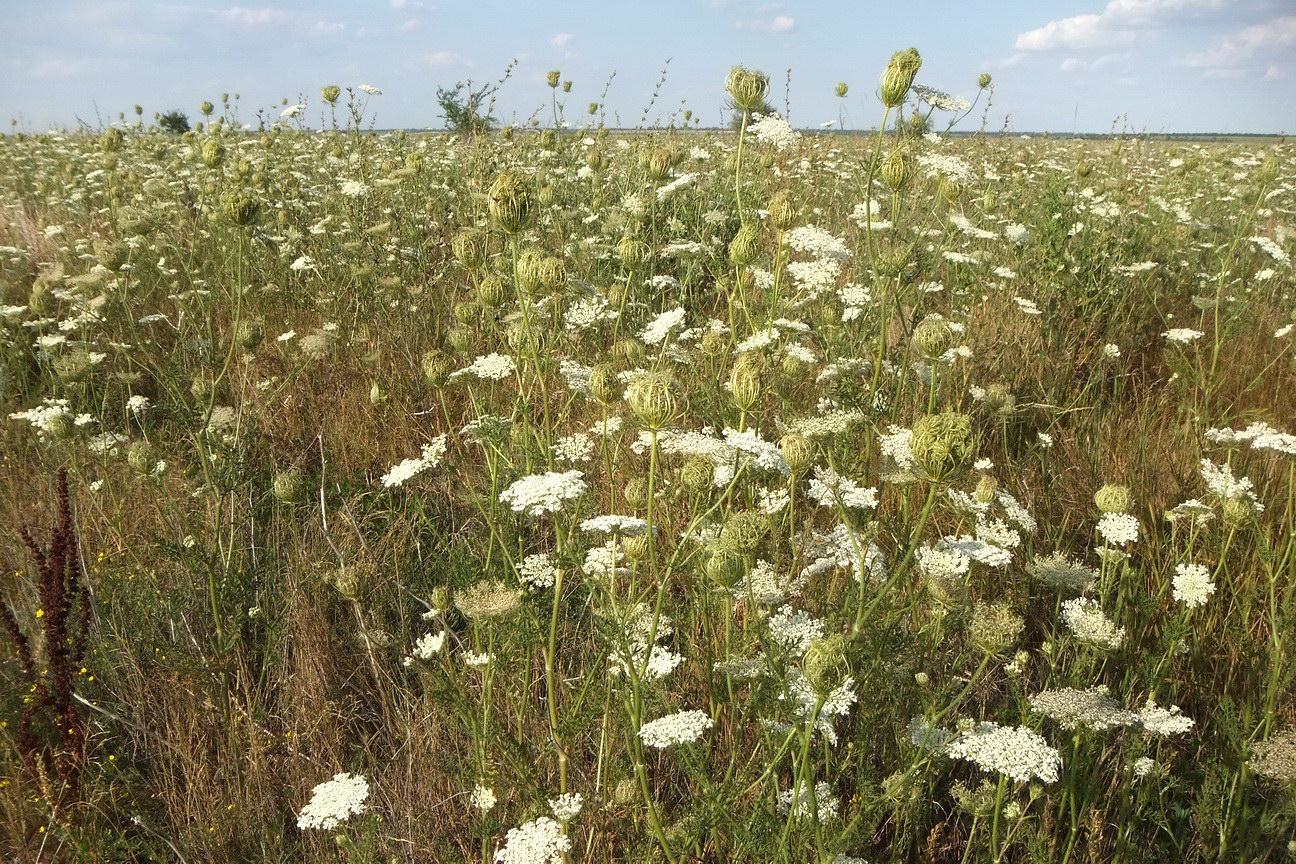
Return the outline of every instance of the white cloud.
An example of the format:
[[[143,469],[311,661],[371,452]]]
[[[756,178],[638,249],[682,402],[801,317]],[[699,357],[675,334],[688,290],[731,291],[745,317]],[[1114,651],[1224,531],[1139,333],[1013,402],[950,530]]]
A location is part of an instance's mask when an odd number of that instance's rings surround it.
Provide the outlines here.
[[[421,23],[416,19],[411,18],[402,23],[399,27],[400,32],[410,32],[420,27]]]
[[[797,24],[796,19],[786,13],[785,7],[781,3],[756,0],[710,0],[709,4],[712,8],[733,18],[736,29],[754,33],[767,34],[781,34],[793,32]]]
[[[30,72],[34,77],[47,78],[72,77],[83,75],[92,68],[89,60],[83,59],[48,59],[37,63]]]
[[[226,10],[214,10],[217,17],[226,22],[246,26],[263,26],[283,23],[287,20],[288,14],[285,10],[269,8],[263,8],[255,9],[243,7],[233,7]]]
[[[1148,36],[1155,28],[1177,20],[1205,17],[1218,12],[1233,13],[1266,5],[1267,0],[1109,0],[1102,12],[1081,14],[1052,21],[1041,27],[1019,34],[1013,47],[1018,51],[1041,52],[1104,49],[1132,44]]]
[[[1068,73],[1099,70],[1127,57],[1127,55],[1112,53],[1103,55],[1092,59],[1083,59],[1075,57],[1068,57],[1059,64],[1059,70]]]
[[[457,65],[463,64],[463,57],[455,52],[447,51],[438,51],[427,54],[408,64],[407,68],[412,70],[425,69],[441,69]]]
[[[1206,50],[1181,57],[1179,61],[1182,65],[1210,70],[1228,69],[1254,65],[1263,66],[1271,59],[1276,60],[1290,57],[1292,49],[1296,47],[1296,15],[1281,16],[1264,23],[1244,28],[1219,41]]]
[[[289,26],[319,34],[328,34],[344,31],[346,27],[345,23],[317,19],[305,13],[270,7],[254,8],[238,6],[223,10],[210,10],[218,19],[232,25],[246,27],[266,27]]]
[[[399,11],[416,11],[423,8],[424,4],[418,0],[390,0],[389,5],[391,9]]]
[[[554,47],[560,49],[565,49],[569,43],[574,38],[572,33],[556,33],[549,42]]]
[[[1263,76],[1262,80],[1269,81],[1285,80],[1287,74],[1285,68],[1279,66],[1275,65],[1270,65]]]

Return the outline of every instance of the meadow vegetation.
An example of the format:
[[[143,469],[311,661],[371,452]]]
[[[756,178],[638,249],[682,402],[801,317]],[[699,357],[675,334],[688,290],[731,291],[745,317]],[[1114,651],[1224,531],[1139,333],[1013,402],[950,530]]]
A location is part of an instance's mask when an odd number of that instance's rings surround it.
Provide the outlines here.
[[[556,73],[551,127],[488,131],[490,90],[445,91],[468,135],[371,132],[374,88],[324,88],[317,106],[293,105],[248,132],[212,103],[184,135],[129,120],[100,131],[0,136],[0,624],[0,851],[11,861],[157,862],[1048,862],[1283,861],[1296,849],[1296,704],[1291,653],[1296,612],[1296,337],[1296,146],[944,134],[958,121],[976,126],[975,105],[921,85],[918,53],[898,52],[877,86],[877,135],[798,132],[768,111],[769,79],[739,66],[715,90],[735,108],[737,132],[604,129],[599,104],[563,127]]]

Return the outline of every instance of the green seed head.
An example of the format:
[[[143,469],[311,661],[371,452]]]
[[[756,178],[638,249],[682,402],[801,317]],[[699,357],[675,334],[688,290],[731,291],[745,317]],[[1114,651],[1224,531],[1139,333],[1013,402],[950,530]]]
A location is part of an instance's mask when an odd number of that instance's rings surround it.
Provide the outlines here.
[[[769,88],[769,78],[765,74],[755,70],[750,70],[740,65],[732,68],[726,80],[726,90],[736,106],[744,112],[750,112],[756,109],[764,98]]]
[[[506,170],[500,174],[490,188],[488,207],[491,218],[499,230],[506,234],[516,234],[528,227],[534,214],[535,204],[535,192],[529,179],[516,171]]]
[[[880,96],[885,107],[896,108],[903,104],[913,83],[922,61],[918,52],[914,47],[906,50],[896,52],[892,57],[882,77],[880,87]]]
[[[634,413],[648,429],[658,429],[664,426],[677,415],[678,407],[669,379],[660,374],[647,374],[635,379],[630,385],[627,391],[627,402]]]
[[[1127,513],[1133,505],[1132,497],[1128,487],[1114,484],[1105,484],[1095,493],[1094,502],[1100,512],[1105,513]]]
[[[971,436],[971,418],[967,415],[954,412],[944,412],[921,417],[913,426],[912,451],[915,462],[926,474],[929,479],[936,481],[943,479],[963,465],[970,456],[972,443]]]

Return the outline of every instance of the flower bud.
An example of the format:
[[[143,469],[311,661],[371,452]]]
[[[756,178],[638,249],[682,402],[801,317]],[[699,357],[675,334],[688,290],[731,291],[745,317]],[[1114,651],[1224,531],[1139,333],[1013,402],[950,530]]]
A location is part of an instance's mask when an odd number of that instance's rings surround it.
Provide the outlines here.
[[[677,415],[677,401],[669,381],[665,376],[657,374],[647,374],[636,378],[629,386],[626,396],[630,409],[648,429],[660,429]]]
[[[214,106],[212,102],[208,101],[201,102],[199,107],[200,113],[206,116],[210,116],[214,111]]]
[[[727,589],[736,585],[743,577],[744,566],[743,557],[716,547],[706,559],[703,565],[703,571],[705,576]]]
[[[129,465],[137,474],[145,476],[152,474],[157,465],[156,451],[148,441],[135,441],[127,450],[127,461]]]
[[[844,98],[847,94],[848,90],[848,86],[846,82],[839,82],[836,84],[835,91],[836,95],[840,98]]]
[[[741,267],[749,265],[756,260],[759,251],[760,237],[759,229],[754,225],[749,224],[741,227],[730,244],[729,249],[730,261],[736,266]]]
[[[767,534],[769,526],[767,517],[753,511],[738,511],[729,516],[722,527],[718,539],[719,548],[724,551],[736,555],[748,556],[754,553]]]
[[[506,234],[515,234],[521,232],[530,224],[535,208],[535,195],[530,181],[518,172],[506,170],[499,175],[490,188],[488,209],[492,219],[498,228]]]
[[[973,644],[987,654],[996,655],[1008,650],[1018,639],[1025,626],[1025,621],[1006,604],[994,604],[976,603],[972,616],[969,631],[969,635]]]
[[[647,162],[647,168],[649,176],[654,182],[661,183],[668,177],[675,160],[674,154],[668,148],[658,147],[649,154]]]
[[[914,47],[903,51],[897,51],[892,57],[881,79],[880,96],[884,105],[890,108],[896,108],[903,104],[913,83],[922,61],[918,52]]]
[[[105,153],[113,153],[119,151],[123,148],[125,139],[125,133],[119,128],[113,127],[104,132],[99,139],[99,149]]]
[[[1223,522],[1232,528],[1241,528],[1251,522],[1256,516],[1256,507],[1250,502],[1241,498],[1229,498],[1224,503],[1222,509]]]
[[[817,695],[826,696],[843,684],[850,673],[850,668],[846,654],[846,640],[842,634],[838,633],[830,636],[814,639],[805,655],[803,673]]]
[[[231,189],[222,194],[219,200],[221,217],[225,221],[239,227],[248,227],[255,223],[261,204],[251,195],[247,192],[239,189]]]
[[[765,370],[758,354],[742,354],[734,365],[730,377],[731,392],[735,403],[741,411],[750,411],[758,405],[763,395],[762,375]]]
[[[931,480],[938,481],[960,467],[969,458],[972,444],[971,435],[971,417],[954,411],[923,416],[914,424],[911,448],[915,462]]]
[[[914,329],[911,340],[912,345],[919,355],[928,360],[933,360],[942,356],[953,347],[955,336],[947,320],[937,317],[923,319]]]
[[[425,353],[421,360],[421,369],[424,381],[430,388],[442,388],[448,379],[449,374],[453,371],[453,363],[443,352],[434,349]]]
[[[778,446],[781,454],[788,465],[793,475],[801,475],[808,471],[813,464],[815,456],[815,449],[813,443],[806,437],[799,433],[790,433],[779,439]]]
[[[264,338],[264,328],[260,320],[240,320],[235,332],[234,339],[235,344],[245,351],[250,352],[260,345]]]
[[[714,467],[708,460],[696,458],[688,461],[680,471],[680,483],[685,490],[694,494],[699,494],[706,491],[711,486],[714,475]]]
[[[749,70],[740,65],[732,68],[726,80],[725,87],[736,107],[744,112],[749,113],[757,108],[766,95],[770,83],[767,75],[755,70]]]
[[[637,477],[629,480],[623,488],[623,495],[626,501],[633,509],[640,510],[646,508],[648,501],[648,491],[649,487],[647,478]]]
[[[476,293],[478,301],[484,306],[490,308],[498,308],[506,302],[508,294],[508,287],[504,280],[497,275],[490,275],[480,281],[477,286]]]
[[[559,70],[550,70],[547,74],[547,83],[550,88],[557,88],[560,82],[561,74]]]
[[[778,192],[770,200],[767,207],[770,213],[770,220],[775,229],[779,231],[787,231],[796,225],[797,213],[789,195],[785,192]]]
[[[897,147],[883,162],[880,171],[882,179],[889,189],[895,192],[901,191],[908,186],[916,174],[916,164],[904,147]]]
[[[982,73],[978,78],[978,86],[982,89],[989,87],[992,81],[991,75],[987,73]]]
[[[994,477],[988,474],[983,474],[979,480],[974,494],[977,501],[982,504],[988,504],[993,503],[996,497],[997,489],[997,482]]]
[[[641,266],[649,261],[652,255],[652,250],[647,243],[627,235],[620,240],[617,248],[618,254],[623,264],[629,269],[634,269]]]
[[[483,240],[480,234],[474,231],[461,231],[452,238],[451,245],[453,254],[460,264],[470,271],[475,271],[483,265],[485,260],[485,250]]]
[[[1095,493],[1094,502],[1100,512],[1105,513],[1127,513],[1133,505],[1132,497],[1128,488],[1122,485],[1106,484]]]
[[[307,497],[304,479],[298,471],[291,469],[285,471],[277,472],[274,476],[272,484],[272,493],[274,498],[285,505],[294,505],[304,503]]]
[[[333,104],[340,98],[341,92],[341,88],[337,85],[327,85],[321,89],[321,95],[326,103]]]
[[[1007,386],[1001,383],[990,384],[986,389],[984,402],[988,410],[996,415],[1005,416],[1011,415],[1014,411],[1016,406],[1016,397],[1008,390]]]

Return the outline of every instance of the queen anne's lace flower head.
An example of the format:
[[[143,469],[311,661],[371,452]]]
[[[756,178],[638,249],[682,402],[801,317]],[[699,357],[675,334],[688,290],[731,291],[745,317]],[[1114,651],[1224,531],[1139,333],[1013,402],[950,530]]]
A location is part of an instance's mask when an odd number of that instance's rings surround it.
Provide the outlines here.
[[[348,820],[351,816],[363,814],[367,808],[366,801],[371,790],[364,776],[345,773],[338,773],[330,780],[313,787],[311,800],[301,809],[297,823],[299,828],[330,830]]]
[[[663,749],[673,745],[697,742],[715,723],[706,712],[699,710],[685,710],[653,720],[642,725],[638,733],[640,738],[646,746],[658,749]]]

